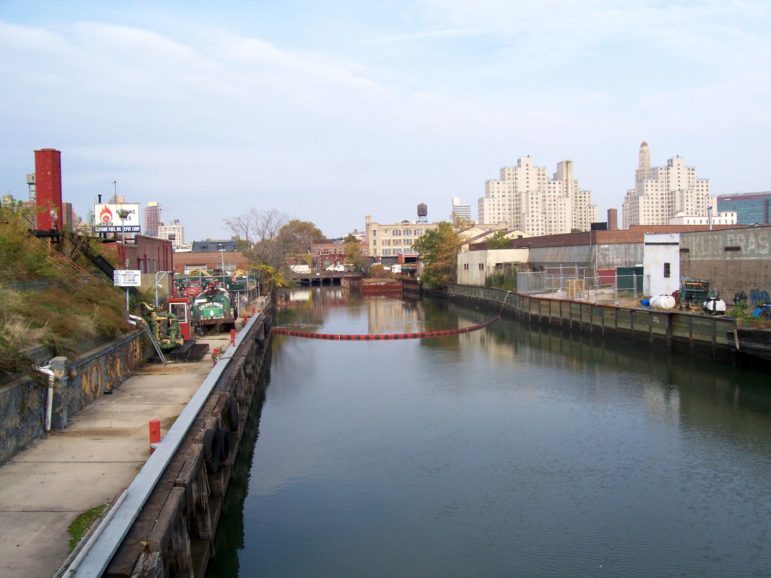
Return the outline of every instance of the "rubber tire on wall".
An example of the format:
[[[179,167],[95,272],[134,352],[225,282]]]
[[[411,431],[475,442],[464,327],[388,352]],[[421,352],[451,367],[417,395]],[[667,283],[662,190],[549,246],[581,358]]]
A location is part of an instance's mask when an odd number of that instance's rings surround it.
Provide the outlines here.
[[[239,428],[240,424],[240,410],[238,402],[235,397],[230,397],[228,401],[228,405],[227,409],[228,413],[228,422],[230,431],[237,432]]]
[[[225,428],[219,428],[216,433],[216,443],[219,449],[220,465],[222,465],[229,460],[231,454],[235,449],[235,436],[233,432]]]
[[[203,454],[207,472],[211,474],[218,473],[222,458],[221,449],[222,445],[219,439],[218,430],[211,428],[205,431],[202,440],[203,450]]]

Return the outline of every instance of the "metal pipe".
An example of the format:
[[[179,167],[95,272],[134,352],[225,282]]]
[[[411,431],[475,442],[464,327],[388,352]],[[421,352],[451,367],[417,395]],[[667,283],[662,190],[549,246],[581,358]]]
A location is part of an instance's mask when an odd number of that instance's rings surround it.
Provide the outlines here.
[[[38,371],[48,376],[47,400],[46,405],[46,411],[44,429],[47,433],[51,429],[53,406],[53,401],[55,378],[53,370],[50,367],[50,362],[47,362],[46,364],[37,368]]]

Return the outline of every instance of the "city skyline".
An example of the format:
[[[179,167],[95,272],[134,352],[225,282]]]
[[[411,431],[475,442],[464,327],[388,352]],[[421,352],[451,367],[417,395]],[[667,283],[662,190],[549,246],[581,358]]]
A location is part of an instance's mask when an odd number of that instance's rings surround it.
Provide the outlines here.
[[[645,1],[619,9],[615,3],[562,1],[523,5],[509,2],[413,1],[364,6],[349,1],[332,7],[313,2],[287,2],[280,6],[230,2],[214,10],[182,2],[109,4],[7,1],[0,4],[0,123],[0,193],[26,199],[26,174],[33,169],[33,150],[49,147],[62,151],[63,198],[85,216],[98,195],[110,196],[117,181],[118,194],[143,205],[157,199],[167,214],[184,222],[189,239],[226,237],[223,220],[255,209],[275,209],[290,217],[313,221],[332,238],[362,226],[363,215],[375,212],[384,223],[415,218],[416,204],[426,202],[430,221],[449,219],[448,198],[474,200],[484,194],[484,181],[527,154],[546,167],[570,158],[580,184],[590,190],[600,216],[609,208],[620,209],[626,193],[634,184],[638,144],[645,139],[657,153],[653,166],[680,154],[710,182],[713,196],[769,189],[771,170],[765,160],[766,103],[771,84],[768,62],[771,9],[765,2],[701,2],[698,6]]]
[[[557,163],[557,171],[549,178],[545,167],[535,165],[529,156],[517,160],[516,165],[500,168],[500,179],[488,179],[485,184],[485,195],[478,200],[479,221],[483,223],[505,223],[510,229],[522,231],[531,236],[549,235],[589,230],[592,223],[598,220],[596,206],[592,200],[591,190],[582,189],[575,178],[572,161],[567,160]]]

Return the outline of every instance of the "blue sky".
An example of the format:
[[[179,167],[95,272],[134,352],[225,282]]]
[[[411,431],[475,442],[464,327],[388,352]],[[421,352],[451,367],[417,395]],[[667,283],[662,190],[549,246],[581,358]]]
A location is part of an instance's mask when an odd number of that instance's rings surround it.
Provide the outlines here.
[[[522,3],[514,0],[385,0],[377,2],[261,1],[188,2],[0,1],[0,193],[26,197],[25,175],[34,168],[33,149],[51,147],[62,150],[64,196],[84,217],[98,194],[111,195],[114,183],[129,202],[160,201],[164,221],[182,220],[188,240],[229,236],[222,220],[254,210],[277,209],[292,218],[312,220],[331,238],[363,227],[366,213],[382,223],[414,218],[418,202],[428,203],[430,220],[447,219],[453,195],[475,208],[487,179],[497,178],[499,169],[528,154],[551,174],[560,160],[573,159],[580,188],[590,189],[603,217],[606,208],[621,206],[625,192],[633,185],[639,144],[648,141],[655,166],[678,154],[711,182],[713,195],[771,189],[768,136],[771,132],[771,3],[759,0],[691,1],[560,0]]]

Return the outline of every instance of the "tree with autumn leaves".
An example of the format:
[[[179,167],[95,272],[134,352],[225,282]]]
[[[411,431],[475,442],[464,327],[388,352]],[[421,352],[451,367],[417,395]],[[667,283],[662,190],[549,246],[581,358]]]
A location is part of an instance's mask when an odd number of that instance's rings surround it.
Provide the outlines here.
[[[462,238],[450,222],[440,222],[436,228],[425,232],[415,243],[413,247],[418,253],[420,259],[424,266],[421,279],[434,288],[444,288],[456,281],[457,256],[462,245]]]
[[[225,225],[230,229],[239,249],[257,271],[264,286],[283,286],[287,284],[284,274],[287,258],[310,261],[311,245],[324,239],[323,233],[312,222],[297,220],[290,220],[283,214],[275,210],[259,211],[252,209],[248,213],[225,220]]]

